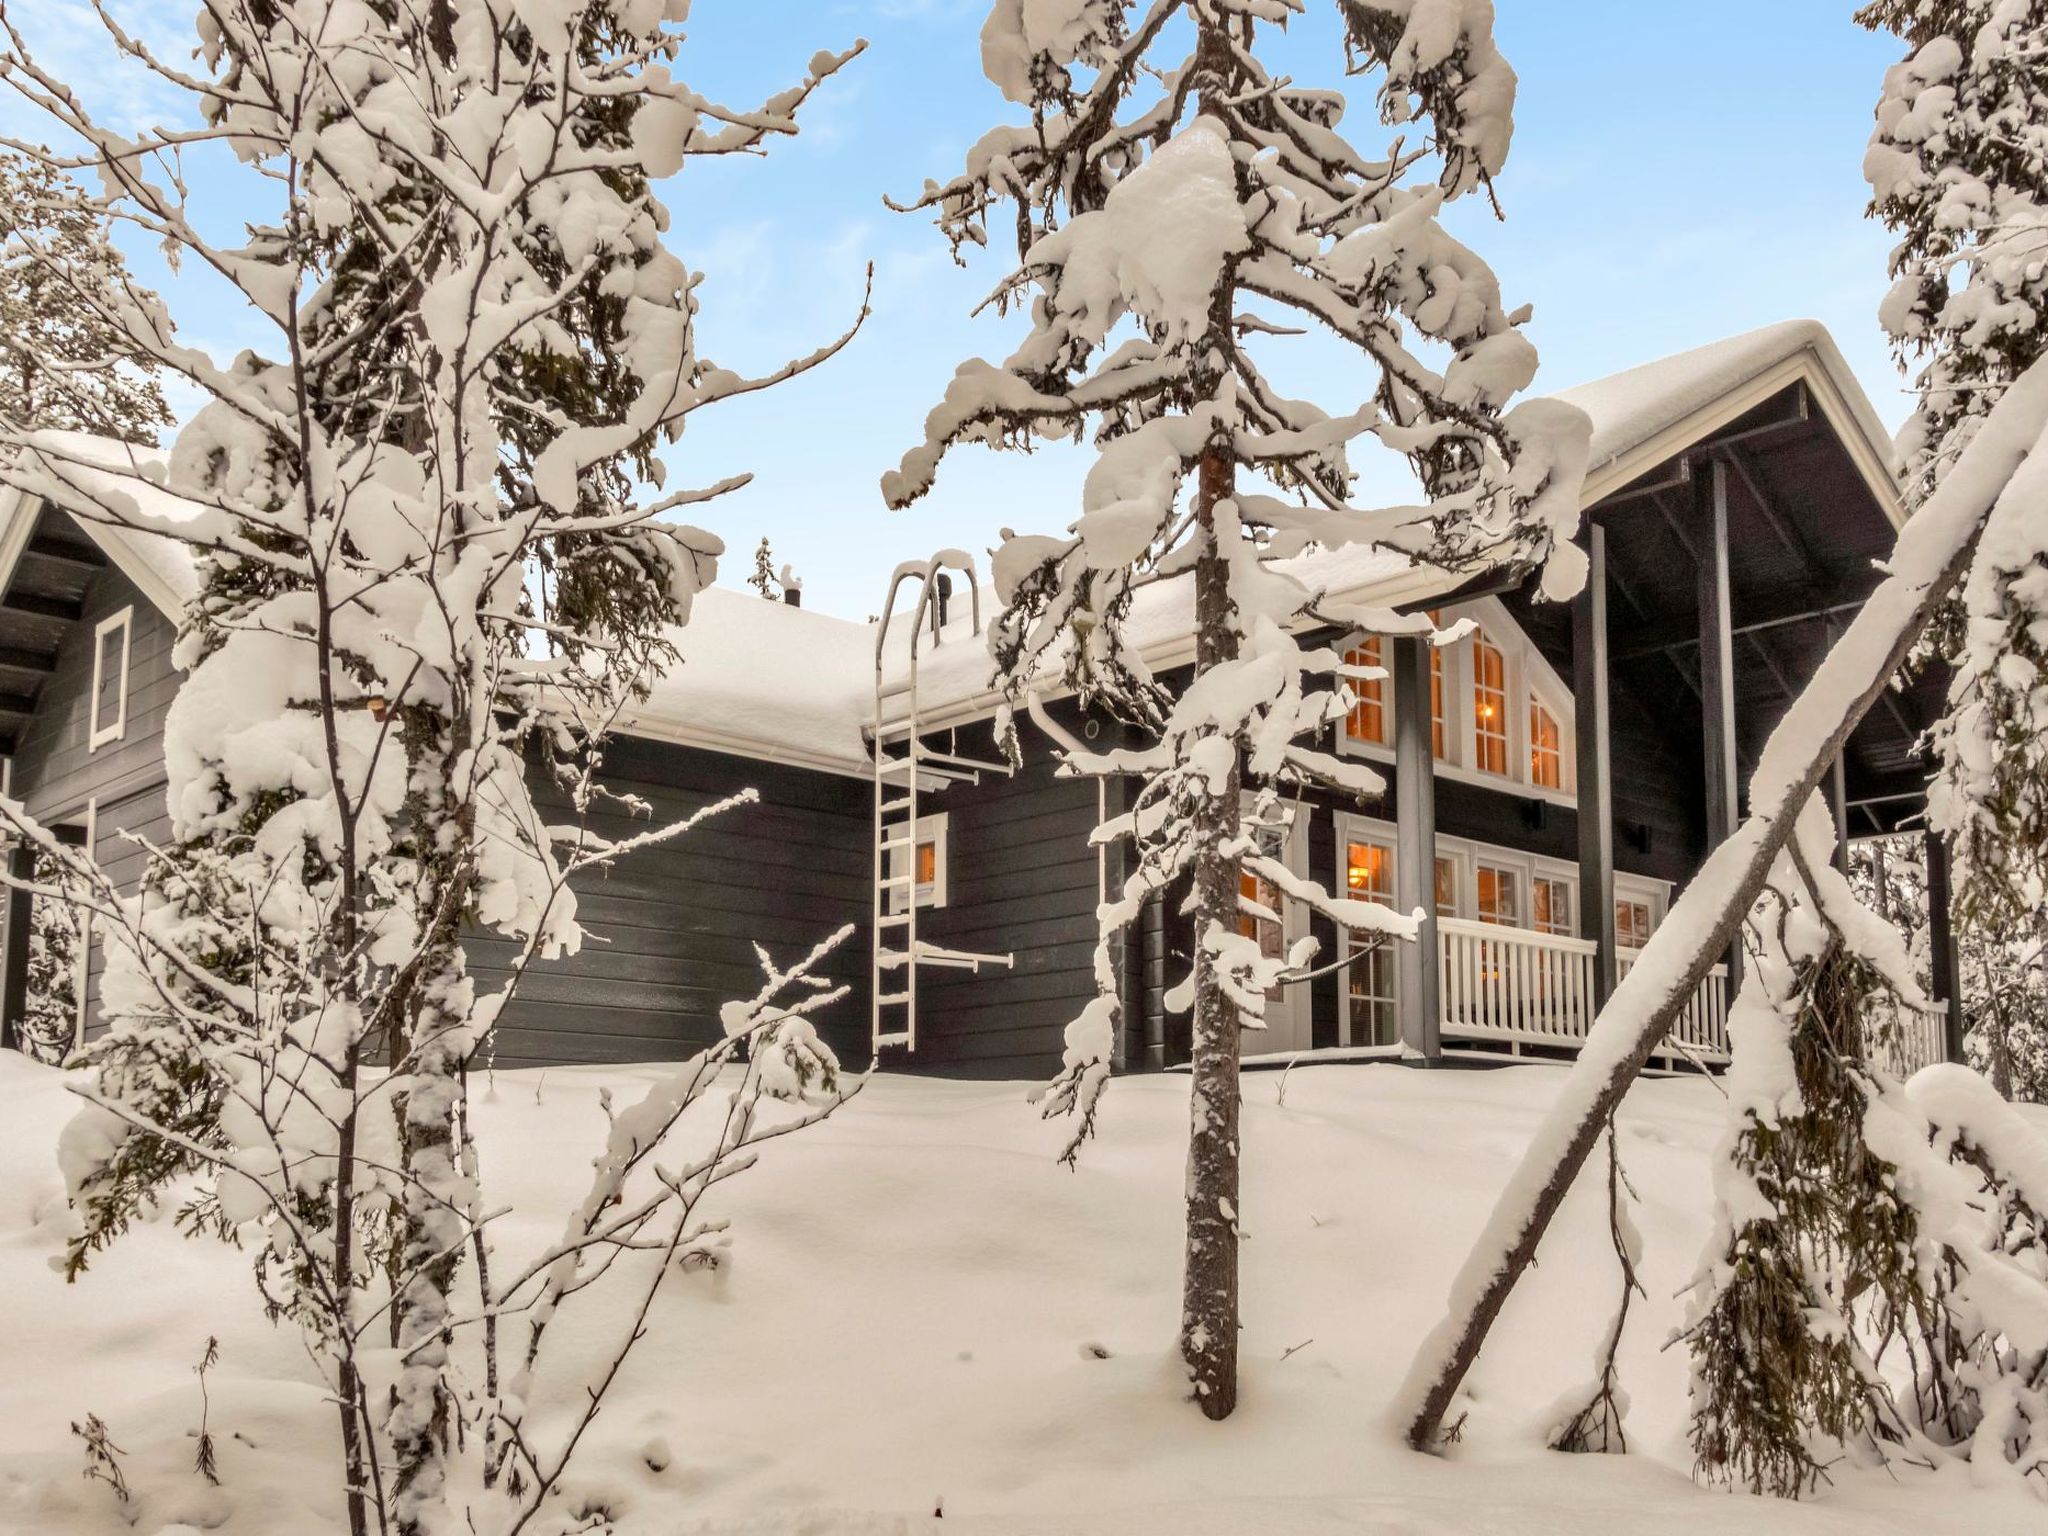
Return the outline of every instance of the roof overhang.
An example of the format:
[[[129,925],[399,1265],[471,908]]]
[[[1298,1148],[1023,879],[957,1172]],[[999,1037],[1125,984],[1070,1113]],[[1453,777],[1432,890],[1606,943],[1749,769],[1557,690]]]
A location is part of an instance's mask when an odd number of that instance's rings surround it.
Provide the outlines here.
[[[1732,387],[1620,453],[1589,469],[1580,501],[1586,510],[1724,429],[1794,385],[1803,385],[1820,415],[1847,452],[1859,476],[1894,528],[1903,528],[1907,514],[1891,471],[1891,449],[1878,420],[1831,342],[1824,348],[1809,344]]]

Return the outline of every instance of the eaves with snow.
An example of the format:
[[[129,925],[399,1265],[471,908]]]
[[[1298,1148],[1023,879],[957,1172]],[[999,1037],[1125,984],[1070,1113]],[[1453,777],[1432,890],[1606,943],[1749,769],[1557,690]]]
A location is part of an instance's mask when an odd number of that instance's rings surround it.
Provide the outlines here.
[[[698,595],[692,622],[677,635],[682,661],[657,682],[648,701],[621,723],[629,734],[837,773],[868,773],[866,733],[876,715],[878,626],[764,599],[753,593],[715,586]],[[1797,383],[1803,385],[1894,524],[1904,519],[1891,474],[1890,438],[1829,333],[1817,321],[1783,322],[1645,364],[1557,394],[1592,419],[1591,457],[1581,505],[1588,508]],[[52,432],[41,436],[84,529],[150,600],[175,618],[198,588],[191,551],[175,539],[108,520],[109,498],[129,497],[145,518],[167,528],[197,515],[197,507],[134,473],[162,476],[161,455],[85,434]],[[1413,605],[1455,590],[1462,578],[1381,549],[1351,547],[1302,555],[1281,566],[1334,602],[1388,606]],[[919,718],[930,729],[978,718],[996,707],[992,661],[978,637],[969,593],[955,596],[940,645],[921,637]],[[1185,663],[1193,658],[1192,582],[1184,577],[1150,584],[1137,592],[1128,622],[1132,641],[1154,669]],[[11,489],[0,494],[0,589],[29,538],[34,509]],[[892,621],[880,670],[885,684],[900,682],[909,667],[908,613]]]

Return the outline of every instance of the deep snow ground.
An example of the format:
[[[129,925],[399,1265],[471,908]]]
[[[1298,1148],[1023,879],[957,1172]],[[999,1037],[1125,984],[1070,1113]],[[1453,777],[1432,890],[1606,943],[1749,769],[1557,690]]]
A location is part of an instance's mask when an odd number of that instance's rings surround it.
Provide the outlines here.
[[[1770,1536],[2043,1531],[2048,1505],[2010,1487],[1975,1488],[1969,1471],[1842,1469],[1819,1497],[1797,1506],[1697,1489],[1687,1476],[1683,1349],[1661,1351],[1705,1230],[1706,1165],[1721,1100],[1712,1084],[1685,1078],[1639,1084],[1623,1121],[1623,1160],[1640,1195],[1648,1304],[1635,1312],[1624,1356],[1634,1456],[1558,1457],[1539,1444],[1550,1404],[1582,1379],[1617,1282],[1596,1190],[1579,1191],[1483,1360],[1463,1443],[1445,1460],[1408,1455],[1384,1420],[1386,1401],[1450,1274],[1562,1074],[1556,1067],[1428,1074],[1384,1066],[1327,1066],[1275,1073],[1247,1077],[1244,1392],[1236,1418],[1211,1426],[1187,1403],[1170,1355],[1177,1304],[1185,1077],[1130,1079],[1111,1088],[1101,1137],[1072,1174],[1053,1165],[1060,1129],[1041,1125],[1015,1086],[879,1077],[831,1123],[768,1147],[761,1167],[727,1185],[718,1212],[734,1219],[729,1265],[672,1281],[617,1401],[599,1418],[584,1466],[634,1536],[958,1536],[1142,1536],[1722,1532]],[[49,1148],[70,1107],[59,1078],[7,1054],[0,1069],[0,1530],[104,1536],[190,1527],[253,1536],[332,1529],[331,1422],[293,1337],[262,1322],[243,1255],[177,1237],[166,1218],[137,1232],[70,1288],[49,1267],[68,1218]],[[562,1069],[499,1074],[479,1112],[489,1201],[523,1208],[494,1229],[504,1250],[552,1236],[601,1136],[600,1086],[628,1099],[644,1071]],[[107,1423],[137,1495],[125,1511],[103,1484],[86,1482],[70,1422],[92,1411]],[[221,1339],[208,1412],[226,1482],[212,1490],[190,1468],[201,1403],[195,1365],[210,1333]],[[605,1330],[566,1317],[554,1347],[593,1352]],[[669,1464],[653,1472],[642,1453],[658,1440]]]

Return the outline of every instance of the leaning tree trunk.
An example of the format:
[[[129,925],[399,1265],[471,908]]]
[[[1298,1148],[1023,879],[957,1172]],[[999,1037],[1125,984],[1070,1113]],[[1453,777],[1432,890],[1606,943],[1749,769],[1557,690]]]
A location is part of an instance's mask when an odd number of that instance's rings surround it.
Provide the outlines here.
[[[1447,1411],[1515,1284],[1532,1263],[1541,1238],[1635,1077],[1721,955],[1730,947],[1800,816],[1857,724],[1890,685],[1933,613],[1967,571],[1985,522],[2010,494],[2029,504],[2014,479],[2048,475],[2030,456],[2048,425],[2048,361],[2036,363],[2007,391],[1955,466],[1901,532],[1887,575],[1768,739],[1752,781],[1753,812],[1716,850],[1598,1017],[1554,1107],[1539,1127],[1530,1152],[1497,1205],[1486,1232],[1452,1284],[1450,1310],[1423,1346],[1397,1400],[1407,1439],[1417,1450],[1433,1446]]]
[[[1233,930],[1240,904],[1239,861],[1231,850],[1240,833],[1240,752],[1234,751],[1231,769],[1221,785],[1211,781],[1196,810],[1194,1010],[1192,1049],[1191,1129],[1186,1198],[1186,1252],[1182,1349],[1202,1412],[1213,1421],[1226,1418],[1236,1407],[1239,1316],[1238,1241],[1241,1022],[1237,1005],[1218,977],[1213,939]],[[1234,660],[1238,650],[1236,616],[1230,593],[1230,558],[1217,539],[1215,507],[1233,492],[1233,467],[1224,449],[1211,446],[1200,463],[1196,516],[1206,548],[1196,565],[1197,675]]]

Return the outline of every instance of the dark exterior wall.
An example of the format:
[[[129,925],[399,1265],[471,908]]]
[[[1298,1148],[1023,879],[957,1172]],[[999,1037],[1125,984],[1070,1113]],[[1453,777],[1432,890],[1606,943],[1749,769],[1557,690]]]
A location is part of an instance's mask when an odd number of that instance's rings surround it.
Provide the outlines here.
[[[578,909],[588,932],[580,954],[532,966],[498,1028],[494,1061],[506,1067],[571,1062],[633,1062],[681,1059],[721,1037],[717,1010],[728,1000],[753,996],[762,982],[752,947],[757,940],[786,964],[847,923],[856,929],[820,970],[850,987],[849,995],[814,1017],[821,1034],[850,1067],[868,1061],[868,949],[871,813],[867,781],[623,737],[607,746],[607,783],[650,802],[652,818],[631,818],[613,805],[594,814],[590,825],[602,837],[625,837],[664,825],[751,785],[761,800],[714,817],[673,843],[641,850],[578,882]],[[476,936],[467,946],[480,991],[501,986],[516,949],[509,941]],[[548,821],[564,824],[574,818],[558,787],[537,774],[535,792]]]
[[[971,972],[926,967],[920,974],[916,1051],[891,1050],[884,1065],[961,1076],[1020,1078],[1048,1077],[1060,1065],[1065,1027],[1094,994],[1093,963],[1099,860],[1088,839],[1099,818],[1096,785],[1055,776],[1050,746],[1036,728],[1020,722],[1026,761],[1015,777],[997,774],[921,796],[920,812],[948,814],[948,903],[919,913],[919,939],[956,950],[1013,954],[1014,965]],[[988,724],[960,730],[958,752],[980,758],[999,757]],[[1070,729],[1079,729],[1080,717],[1069,703],[1053,710]]]
[[[11,767],[11,791],[44,826],[84,826],[92,806],[96,858],[126,893],[135,891],[143,868],[142,849],[121,835],[125,830],[158,842],[168,836],[162,740],[164,718],[181,677],[170,661],[176,627],[120,572],[110,567],[94,577],[85,594],[84,613],[60,642],[55,670],[42,685],[34,714],[23,729]],[[132,607],[126,730],[123,738],[88,752],[95,627],[123,607]],[[87,994],[88,1034],[98,1033],[99,980],[104,964],[104,946],[95,940],[89,949]]]

